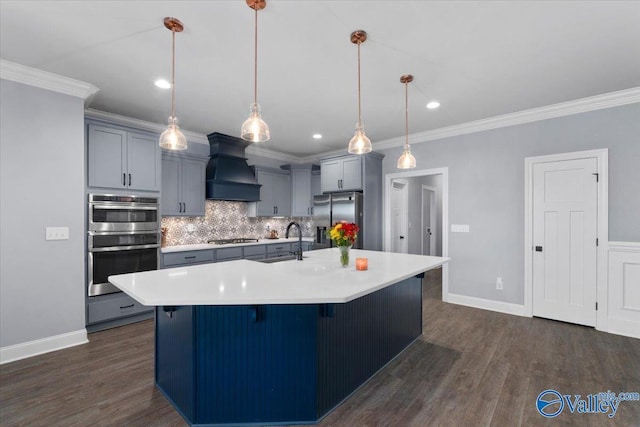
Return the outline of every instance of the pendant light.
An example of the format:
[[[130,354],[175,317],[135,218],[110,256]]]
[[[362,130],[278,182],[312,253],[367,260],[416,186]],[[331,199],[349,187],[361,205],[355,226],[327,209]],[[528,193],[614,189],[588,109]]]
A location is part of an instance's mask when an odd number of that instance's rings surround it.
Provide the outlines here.
[[[366,40],[367,36],[366,32],[362,30],[356,30],[350,35],[351,42],[357,45],[358,59],[358,120],[353,138],[350,141],[348,147],[348,152],[352,154],[365,154],[372,151],[372,147],[371,142],[364,132],[361,116],[361,106],[360,73],[360,45]]]
[[[413,81],[413,75],[402,75],[399,81],[405,85],[405,142],[403,151],[400,157],[397,162],[397,168],[402,169],[410,169],[416,167],[416,161],[415,157],[411,154],[410,147],[408,141],[409,134],[408,123],[408,83]]]
[[[254,44],[254,100],[250,107],[250,113],[249,117],[243,124],[241,130],[241,138],[248,141],[255,142],[267,142],[270,138],[269,126],[265,123],[260,114],[261,109],[257,101],[257,53],[258,49],[257,45],[258,39],[257,35],[258,15],[258,10],[263,10],[266,6],[266,0],[246,0],[247,5],[255,11]]]
[[[164,20],[164,24],[167,29],[171,30],[173,43],[172,50],[172,80],[171,82],[172,94],[171,115],[168,120],[168,128],[161,134],[159,142],[161,148],[174,150],[183,150],[187,149],[187,140],[183,133],[179,130],[178,119],[175,115],[175,32],[182,32],[184,28],[180,20],[172,17],[166,17]]]

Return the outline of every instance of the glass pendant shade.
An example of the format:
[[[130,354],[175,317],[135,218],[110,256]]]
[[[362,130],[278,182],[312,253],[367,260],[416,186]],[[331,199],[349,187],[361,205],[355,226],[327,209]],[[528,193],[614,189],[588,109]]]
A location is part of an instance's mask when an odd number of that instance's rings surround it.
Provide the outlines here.
[[[168,119],[168,125],[166,130],[160,135],[159,142],[159,146],[164,149],[173,150],[187,150],[187,140],[183,133],[179,130],[178,119],[175,114],[175,38],[176,32],[182,32],[184,27],[181,21],[173,17],[166,17],[164,20],[164,26],[172,32],[172,78],[170,86],[171,88],[171,114]]]
[[[416,167],[416,158],[412,155],[409,147],[407,145],[397,162],[397,168],[402,169],[411,169]]]
[[[243,124],[241,130],[241,138],[248,141],[255,142],[267,142],[270,138],[270,132],[269,128],[260,115],[260,105],[253,103],[250,108],[250,116]]]
[[[166,130],[162,133],[160,137],[159,142],[160,147],[164,149],[179,150],[183,150],[187,149],[187,141],[185,136],[180,130],[178,124],[177,126],[178,120],[176,116],[170,116],[168,122],[168,126]]]
[[[408,102],[408,83],[413,82],[413,75],[408,74],[401,76],[400,81],[404,85],[405,91],[405,142],[404,146],[403,151],[397,162],[397,169],[411,169],[416,167],[416,161],[415,157],[411,154],[409,142],[409,125]]]
[[[372,146],[371,142],[368,137],[367,137],[361,124],[357,124],[355,132],[353,137],[350,141],[348,147],[348,152],[351,154],[364,154],[368,153],[372,151]]]

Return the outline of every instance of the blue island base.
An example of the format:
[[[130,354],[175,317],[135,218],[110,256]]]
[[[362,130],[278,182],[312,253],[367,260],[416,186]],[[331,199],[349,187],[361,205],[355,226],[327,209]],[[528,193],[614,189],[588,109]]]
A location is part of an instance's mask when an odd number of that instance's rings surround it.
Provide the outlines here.
[[[422,334],[422,276],[417,276],[397,283],[344,304],[315,304],[235,306],[184,306],[156,308],[156,385],[191,426],[233,425],[315,424]]]

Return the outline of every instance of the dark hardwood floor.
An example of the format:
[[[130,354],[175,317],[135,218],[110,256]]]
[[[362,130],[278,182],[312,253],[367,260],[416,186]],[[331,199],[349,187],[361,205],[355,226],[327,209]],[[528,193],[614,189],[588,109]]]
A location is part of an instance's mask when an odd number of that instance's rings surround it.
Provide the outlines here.
[[[435,270],[424,279],[424,335],[321,422],[320,426],[528,426],[544,425],[609,426],[640,426],[640,402],[621,402],[614,419],[602,414],[572,414],[566,409],[554,420],[544,419],[535,408],[536,398],[544,389],[555,389],[563,394],[580,395],[610,391],[640,392],[640,340],[603,333],[584,327],[536,318],[532,319],[485,311],[441,302],[440,272]],[[186,424],[153,384],[153,321],[144,322],[90,334],[90,343],[0,366],[0,426],[182,426]]]

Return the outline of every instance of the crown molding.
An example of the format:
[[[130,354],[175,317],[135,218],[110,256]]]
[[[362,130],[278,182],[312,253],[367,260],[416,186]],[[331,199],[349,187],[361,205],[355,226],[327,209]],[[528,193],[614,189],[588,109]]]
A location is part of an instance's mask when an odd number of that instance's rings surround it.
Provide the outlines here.
[[[461,135],[538,121],[609,108],[640,102],[640,87],[628,89],[556,104],[493,117],[419,133],[409,134],[409,144],[416,144]],[[372,143],[374,150],[380,150],[402,146],[406,137],[402,136]]]
[[[303,158],[297,156],[284,153],[259,146],[254,144],[247,147],[246,152],[250,154],[259,156],[290,163],[303,163]]]
[[[106,121],[122,125],[152,132],[161,133],[166,129],[166,125],[146,121],[116,114],[93,109],[85,109],[85,116],[89,118]],[[246,152],[250,154],[291,163],[301,163],[300,157],[272,150],[254,144],[247,147]],[[186,130],[182,127],[181,130],[189,142],[199,143],[209,145],[208,139],[206,135]]]
[[[111,122],[126,126],[161,134],[166,129],[166,125],[146,121],[129,117],[102,111],[89,108],[85,110],[85,116],[89,118]],[[209,143],[206,135],[186,130],[181,127],[181,130],[189,142],[194,142],[208,145]]]
[[[636,103],[640,103],[640,87],[618,91],[580,99],[493,117],[419,133],[409,134],[409,144],[413,145],[450,137],[554,118],[592,111]],[[346,147],[312,155],[304,156],[296,156],[280,152],[259,146],[253,145],[247,148],[246,152],[255,155],[285,162],[296,163],[312,163],[324,158],[338,155],[346,154]],[[164,125],[153,123],[88,108],[85,112],[87,117],[110,121],[133,127],[161,133],[165,129]],[[406,138],[401,136],[372,143],[374,150],[378,151],[403,146]],[[183,132],[189,141],[208,144],[208,140],[205,135],[188,131],[183,129]]]
[[[68,95],[84,99],[88,106],[100,89],[92,84],[62,76],[34,68],[1,59],[0,60],[0,78]]]

